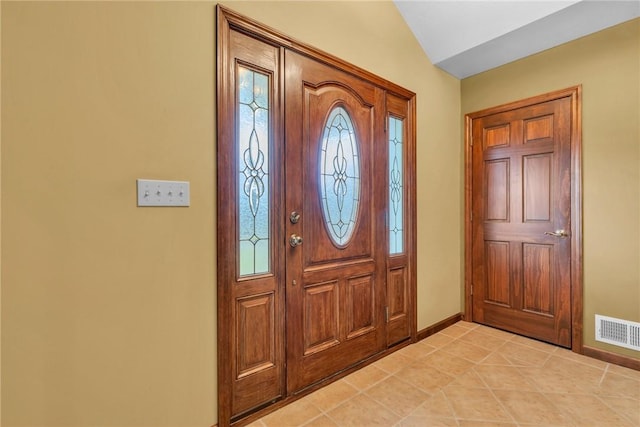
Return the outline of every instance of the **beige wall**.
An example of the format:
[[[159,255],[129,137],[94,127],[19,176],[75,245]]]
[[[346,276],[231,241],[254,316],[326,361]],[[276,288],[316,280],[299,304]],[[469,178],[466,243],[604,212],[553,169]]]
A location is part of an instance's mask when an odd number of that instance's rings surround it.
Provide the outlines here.
[[[2,2],[2,326],[2,426],[27,425],[207,426],[216,422],[215,121],[215,65],[214,2],[141,2],[137,3],[75,2]],[[431,65],[391,2],[282,2],[228,3],[230,7],[415,91],[418,95],[418,185],[419,329],[460,312],[461,256],[460,82]],[[192,193],[190,208],[136,208],[135,178],[190,180]]]
[[[461,85],[462,112],[467,113],[508,102],[579,84],[583,85],[583,182],[584,276],[584,341],[586,345],[639,358],[638,352],[594,342],[594,314],[600,314],[640,322],[640,18],[564,45],[464,80]]]
[[[214,183],[213,6],[204,4],[46,3],[2,3],[2,206],[2,317],[2,413],[4,426],[19,425],[210,425],[215,419],[215,358]],[[136,208],[135,178],[189,179],[192,184],[191,208]]]

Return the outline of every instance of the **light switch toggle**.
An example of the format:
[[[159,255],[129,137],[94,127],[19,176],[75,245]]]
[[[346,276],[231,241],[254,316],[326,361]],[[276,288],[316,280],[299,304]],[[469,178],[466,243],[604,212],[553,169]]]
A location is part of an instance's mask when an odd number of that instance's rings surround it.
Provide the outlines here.
[[[190,206],[190,183],[187,181],[167,181],[157,180],[137,179],[137,206]]]

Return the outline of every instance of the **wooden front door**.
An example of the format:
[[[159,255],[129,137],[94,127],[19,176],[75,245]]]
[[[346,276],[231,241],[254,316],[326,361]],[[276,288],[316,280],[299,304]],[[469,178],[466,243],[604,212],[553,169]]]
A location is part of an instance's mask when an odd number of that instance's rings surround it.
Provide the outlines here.
[[[372,84],[289,50],[285,57],[286,69],[286,204],[286,235],[289,240],[286,256],[287,390],[292,393],[351,366],[384,349],[387,345],[384,325],[385,267],[387,245],[385,217],[387,174],[376,172],[386,170],[387,145],[379,142],[384,141],[385,92]]]
[[[223,427],[266,410],[274,401],[291,400],[314,384],[337,375],[379,353],[416,337],[415,147],[415,94],[332,56],[304,45],[220,6],[218,10],[217,104],[217,203],[218,369],[219,425]]]
[[[572,346],[572,294],[571,290],[572,258],[571,234],[576,228],[572,226],[572,99],[568,96],[555,99],[538,99],[529,104],[494,112],[472,114],[471,130],[471,233],[472,317],[475,321],[566,347]]]

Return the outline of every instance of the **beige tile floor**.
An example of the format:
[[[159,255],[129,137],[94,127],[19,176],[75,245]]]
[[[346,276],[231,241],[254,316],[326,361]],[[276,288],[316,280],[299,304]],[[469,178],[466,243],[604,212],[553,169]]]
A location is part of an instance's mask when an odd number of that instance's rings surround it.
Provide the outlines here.
[[[294,426],[349,427],[390,426],[398,427],[429,426],[456,426],[460,427],[491,426],[603,426],[607,427],[640,426],[640,372],[579,355],[567,350],[473,323],[459,322],[447,329],[392,354],[251,424],[250,427],[281,427]]]

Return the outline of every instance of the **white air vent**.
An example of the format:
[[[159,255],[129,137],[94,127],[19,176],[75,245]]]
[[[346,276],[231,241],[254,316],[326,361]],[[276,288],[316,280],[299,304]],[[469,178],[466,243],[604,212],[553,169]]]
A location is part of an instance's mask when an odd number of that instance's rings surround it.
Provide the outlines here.
[[[640,323],[608,317],[595,314],[596,326],[596,340],[618,346],[640,351]]]

